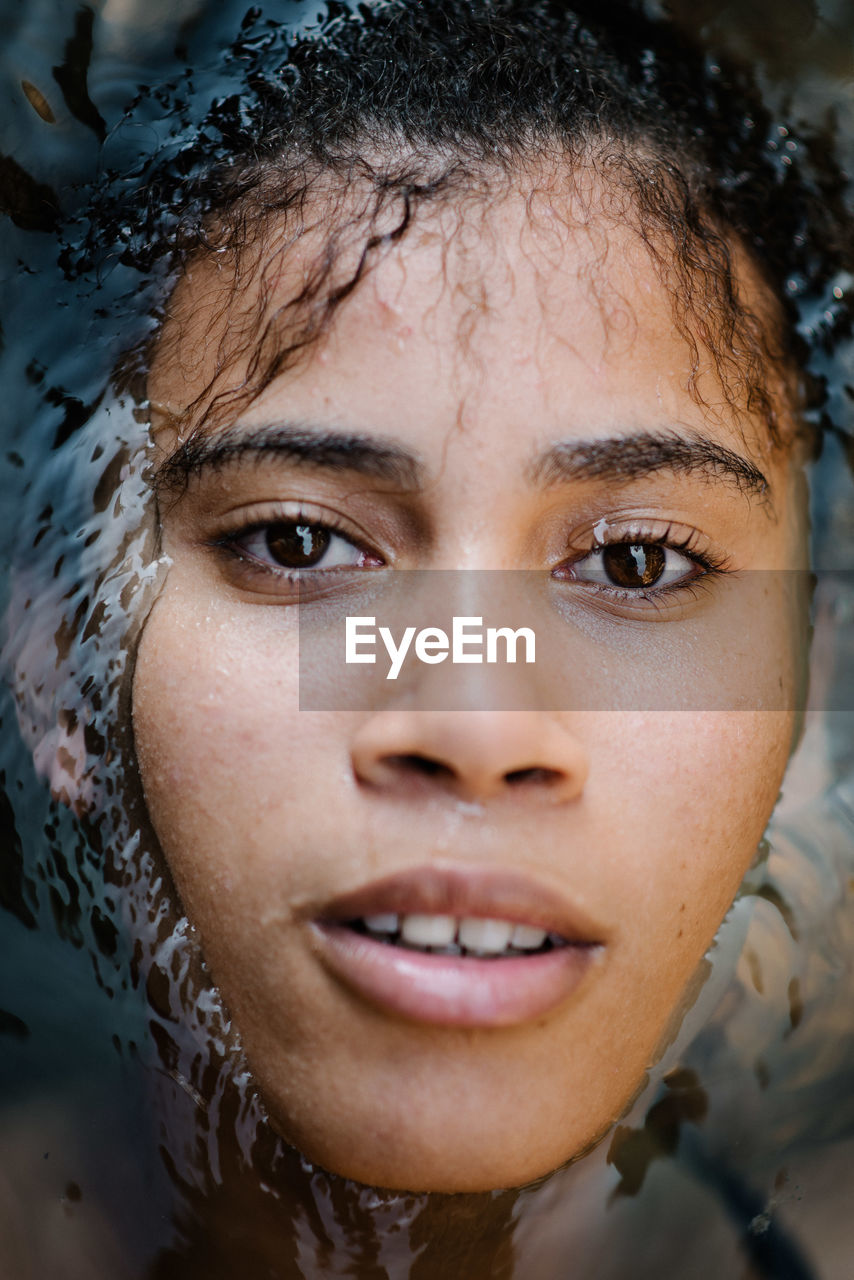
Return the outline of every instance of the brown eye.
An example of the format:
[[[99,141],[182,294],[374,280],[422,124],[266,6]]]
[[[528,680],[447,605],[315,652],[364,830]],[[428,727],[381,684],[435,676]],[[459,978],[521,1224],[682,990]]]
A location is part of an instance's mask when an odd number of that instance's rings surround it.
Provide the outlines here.
[[[222,543],[274,573],[295,574],[336,569],[382,567],[383,559],[356,544],[344,534],[327,524],[297,518],[290,520],[278,519],[229,535]]]
[[[668,587],[673,588],[683,585],[704,572],[702,563],[686,552],[664,544],[653,542],[627,541],[598,546],[583,557],[557,569],[556,576],[580,583],[588,583],[604,589],[640,594],[646,591],[653,595]]]
[[[640,589],[653,586],[664,574],[666,566],[666,549],[660,545],[652,543],[642,544],[616,543],[602,549],[602,565],[608,580],[618,587]]]
[[[330,530],[322,526],[303,523],[280,522],[269,525],[265,533],[266,546],[271,557],[281,566],[296,569],[314,567],[328,550],[332,535]]]

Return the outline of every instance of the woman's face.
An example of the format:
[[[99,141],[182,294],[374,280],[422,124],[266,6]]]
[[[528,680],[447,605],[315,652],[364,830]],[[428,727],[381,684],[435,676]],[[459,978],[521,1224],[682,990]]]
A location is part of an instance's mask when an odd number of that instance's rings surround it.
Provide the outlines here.
[[[517,194],[448,226],[441,214],[414,226],[337,310],[329,331],[231,422],[210,422],[188,449],[169,425],[158,434],[159,459],[176,459],[161,492],[164,547],[171,565],[141,641],[133,690],[135,740],[150,817],[276,1127],[315,1162],[363,1182],[408,1189],[469,1190],[519,1184],[551,1170],[593,1141],[618,1115],[640,1083],[754,855],[780,786],[793,734],[793,653],[784,571],[802,567],[800,488],[788,448],[771,447],[764,421],[729,403],[709,363],[693,371],[693,350],[674,328],[672,301],[635,236],[616,226],[572,227]],[[300,709],[300,658],[306,678],[326,607],[362,615],[358,585],[409,569],[445,570],[455,614],[471,614],[461,583],[487,581],[481,570],[533,570],[555,596],[549,653],[567,643],[560,695],[550,702],[536,662],[513,667],[514,709],[491,703],[485,665],[410,663],[408,680],[357,709]],[[152,399],[179,416],[205,385],[240,385],[250,352],[218,369],[218,355],[256,295],[211,261],[199,263],[179,285],[152,374]],[[267,304],[274,311],[298,288],[312,251],[310,238],[283,258]],[[300,652],[294,567],[302,565]],[[761,304],[746,270],[741,287]]]

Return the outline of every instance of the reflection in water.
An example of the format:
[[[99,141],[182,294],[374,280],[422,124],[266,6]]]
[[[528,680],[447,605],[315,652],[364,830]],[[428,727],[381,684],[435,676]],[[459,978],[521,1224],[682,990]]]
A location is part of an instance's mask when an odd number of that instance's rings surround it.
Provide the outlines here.
[[[142,344],[153,323],[138,301],[139,278],[130,252],[80,271],[88,184],[123,173],[137,183],[156,149],[177,152],[213,99],[228,93],[253,45],[229,52],[244,6],[192,0],[114,0],[80,7],[53,0],[18,6],[6,0],[2,60],[7,116],[0,160],[0,198],[4,212],[3,417],[0,464],[0,522],[9,575],[2,604],[7,618],[0,768],[0,1224],[0,1272],[20,1280],[66,1274],[102,1280],[124,1277],[431,1277],[682,1276],[847,1277],[854,1248],[848,1204],[854,1139],[854,1021],[851,998],[854,945],[854,743],[852,705],[854,602],[843,575],[821,577],[814,607],[812,707],[767,840],[725,925],[690,1010],[630,1113],[586,1158],[525,1190],[450,1197],[377,1193],[314,1169],[273,1135],[263,1118],[226,1017],[199,961],[190,924],[171,913],[169,880],[134,792],[130,745],[113,727],[127,721],[129,654],[162,572],[147,498],[145,414],[134,408],[132,367],[120,395],[107,390],[119,357]],[[850,160],[854,23],[849,5],[832,1],[686,5],[670,4],[675,19],[758,63],[770,100],[806,134],[833,109],[839,153]],[[819,569],[848,569],[854,537],[846,442],[852,395],[844,293],[851,280],[841,274],[818,288],[794,278],[815,379],[826,379],[827,443],[814,475],[815,562]],[[320,6],[279,3],[275,13],[297,28],[315,22]],[[779,126],[780,163],[799,145]]]

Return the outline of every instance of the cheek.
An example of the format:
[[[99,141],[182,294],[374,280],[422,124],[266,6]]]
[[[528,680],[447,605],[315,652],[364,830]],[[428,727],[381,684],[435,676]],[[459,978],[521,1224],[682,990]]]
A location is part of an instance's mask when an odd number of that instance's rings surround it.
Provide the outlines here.
[[[603,821],[602,840],[611,851],[610,881],[620,903],[620,914],[638,947],[664,944],[701,953],[708,946],[754,856],[778,794],[788,755],[793,721],[788,712],[754,712],[655,713],[647,715],[611,714],[607,747],[611,768],[592,770],[586,798]]]
[[[264,876],[266,860],[275,857],[280,867],[288,848],[301,846],[301,825],[308,827],[335,784],[336,764],[328,715],[299,713],[297,632],[278,611],[229,609],[207,601],[198,602],[177,587],[163,596],[150,617],[140,645],[133,686],[133,721],[137,754],[149,815],[185,901],[200,898],[219,885],[251,899]],[[288,813],[288,837],[283,840],[282,813]]]

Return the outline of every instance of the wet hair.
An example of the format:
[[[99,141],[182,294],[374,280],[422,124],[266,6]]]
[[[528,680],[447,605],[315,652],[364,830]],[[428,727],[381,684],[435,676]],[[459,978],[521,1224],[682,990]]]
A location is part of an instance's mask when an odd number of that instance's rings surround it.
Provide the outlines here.
[[[123,261],[159,270],[170,281],[195,254],[215,254],[233,267],[231,290],[220,299],[224,311],[244,292],[248,275],[260,272],[261,287],[254,311],[229,316],[214,379],[192,406],[203,416],[215,406],[232,410],[256,396],[312,343],[363,277],[428,207],[495,198],[524,173],[535,186],[544,172],[592,175],[604,195],[587,216],[605,215],[630,227],[646,246],[673,301],[674,323],[693,351],[695,374],[706,349],[730,404],[763,415],[773,439],[780,433],[772,381],[807,360],[808,346],[798,334],[798,302],[814,281],[833,279],[851,257],[841,176],[822,151],[819,181],[807,140],[772,122],[747,71],[715,60],[629,0],[419,0],[378,0],[354,10],[333,2],[320,26],[290,43],[280,24],[253,8],[228,56],[240,86],[212,104],[203,121],[152,157],[129,199],[125,176],[97,204],[89,250],[118,240]],[[272,310],[266,273],[282,249],[281,226],[288,246],[319,225],[323,242],[292,297]],[[759,317],[746,305],[734,265],[735,244],[744,245],[768,288],[768,313]],[[124,359],[123,376],[144,374],[152,352],[149,340]],[[221,387],[220,378],[241,355],[247,369],[238,386]],[[836,332],[849,322],[835,309]]]

